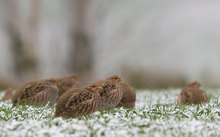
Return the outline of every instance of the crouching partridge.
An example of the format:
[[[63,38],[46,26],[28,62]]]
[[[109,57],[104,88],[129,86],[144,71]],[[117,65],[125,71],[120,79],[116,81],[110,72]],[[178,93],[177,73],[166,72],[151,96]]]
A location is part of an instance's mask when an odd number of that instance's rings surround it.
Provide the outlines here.
[[[55,113],[55,117],[62,117],[67,118],[80,116],[90,114],[94,112],[99,110],[100,102],[100,98],[99,93],[101,89],[99,86],[95,85],[91,85],[89,86],[84,88],[76,89],[71,89],[63,94],[58,100],[57,103]]]
[[[103,109],[107,109],[115,107],[133,108],[135,106],[136,98],[136,94],[133,89],[133,88],[128,85],[127,83],[123,82],[121,78],[117,75],[113,75],[105,80],[99,80],[93,83],[99,85],[104,86],[103,89],[100,95],[102,99]],[[109,87],[107,86],[108,84],[111,88],[111,85],[110,83],[114,83],[112,85],[115,85],[115,90],[111,89],[103,90],[106,89],[105,87]],[[113,94],[116,97],[114,98],[113,99]]]
[[[194,104],[207,103],[209,100],[207,94],[201,89],[200,88],[201,86],[199,82],[198,81],[194,81],[192,82],[187,84],[182,90],[179,96],[178,95],[177,103],[180,104]]]
[[[16,91],[12,98],[13,106],[14,106],[17,104],[37,105],[44,105],[48,103],[48,102],[51,104],[55,104],[57,99],[59,90],[58,89],[56,85],[56,81],[52,79],[48,80],[41,80],[31,81],[26,83],[16,90]]]
[[[122,92],[120,84],[122,80],[121,79],[118,75],[114,75],[110,77],[105,80],[100,80],[93,83],[94,84],[98,84],[96,85],[102,86],[102,91],[101,89],[99,93],[101,98],[100,110],[107,110],[113,108],[114,108],[118,105],[122,98],[123,92]]]

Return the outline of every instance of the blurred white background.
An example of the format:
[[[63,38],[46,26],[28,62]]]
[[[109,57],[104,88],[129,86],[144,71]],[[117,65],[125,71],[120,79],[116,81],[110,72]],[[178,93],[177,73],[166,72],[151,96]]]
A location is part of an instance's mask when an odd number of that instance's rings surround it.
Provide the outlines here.
[[[206,85],[215,86],[220,86],[220,53],[219,55],[220,47],[220,1],[212,0],[213,1],[185,0],[178,1],[172,0],[134,0],[119,0],[115,1],[109,0],[93,0],[95,1],[82,0],[88,3],[86,9],[83,26],[88,34],[92,39],[93,63],[92,77],[87,79],[93,79],[102,78],[109,75],[117,73],[121,74],[126,78],[130,79],[127,72],[131,71],[136,73],[153,74],[150,76],[160,79],[160,75],[169,79],[169,76],[173,76],[177,75],[187,81],[194,80],[198,80]],[[39,14],[37,21],[37,35],[32,35],[38,44],[32,45],[26,44],[26,48],[33,49],[36,54],[38,62],[38,68],[37,75],[22,78],[22,80],[37,78],[43,78],[62,75],[74,72],[66,66],[72,63],[70,57],[74,57],[74,52],[71,53],[70,47],[75,45],[72,42],[71,31],[74,25],[77,31],[77,15],[81,14],[77,12],[77,0],[62,0],[45,1],[41,0]],[[10,39],[7,33],[8,16],[13,16],[9,12],[7,0],[0,0],[0,78],[20,81],[21,78],[13,71],[14,65],[10,45]],[[27,23],[30,16],[31,6],[31,0],[18,0],[19,16],[15,21],[19,24],[20,34],[24,39],[31,34],[27,27]],[[157,81],[153,78],[152,80]]]

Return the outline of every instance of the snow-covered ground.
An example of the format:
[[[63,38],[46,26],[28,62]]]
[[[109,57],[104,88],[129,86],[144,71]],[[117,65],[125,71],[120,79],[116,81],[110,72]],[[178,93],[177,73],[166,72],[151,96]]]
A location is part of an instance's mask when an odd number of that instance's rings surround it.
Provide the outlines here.
[[[54,108],[47,105],[41,108],[22,106],[11,108],[12,106],[10,101],[5,103],[0,103],[0,136],[15,136],[43,136],[47,137],[54,136],[52,137],[85,136],[104,136],[113,137],[118,136],[123,137],[134,136],[159,136],[157,137],[166,136],[202,136],[206,137],[211,136],[220,136],[220,105],[218,96],[220,95],[220,90],[209,90],[208,94],[211,98],[211,102],[207,104],[192,106],[179,106],[175,104],[175,100],[179,92],[177,89],[166,89],[168,90],[154,91],[147,90],[144,92],[141,91],[137,92],[137,103],[135,109],[128,110],[121,108],[103,112],[96,112],[88,116],[72,119],[53,118]]]

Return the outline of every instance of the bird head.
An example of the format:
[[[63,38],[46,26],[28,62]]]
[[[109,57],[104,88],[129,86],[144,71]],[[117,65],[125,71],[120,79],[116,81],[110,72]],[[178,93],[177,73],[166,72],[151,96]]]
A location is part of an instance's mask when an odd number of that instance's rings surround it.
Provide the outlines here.
[[[186,85],[187,87],[198,88],[202,85],[197,81],[194,81]]]
[[[50,78],[52,79],[48,79],[44,81],[46,82],[44,83],[52,85],[56,85],[57,83],[56,79]]]
[[[88,87],[90,91],[94,92],[98,92],[98,93],[102,90],[102,86],[101,86],[97,84],[94,83],[88,86]]]
[[[67,78],[73,80],[74,81],[78,81],[79,79],[76,75],[72,74],[71,74],[67,76]]]
[[[114,75],[106,79],[109,80],[110,80],[116,83],[118,83],[122,81],[122,80],[118,75]]]

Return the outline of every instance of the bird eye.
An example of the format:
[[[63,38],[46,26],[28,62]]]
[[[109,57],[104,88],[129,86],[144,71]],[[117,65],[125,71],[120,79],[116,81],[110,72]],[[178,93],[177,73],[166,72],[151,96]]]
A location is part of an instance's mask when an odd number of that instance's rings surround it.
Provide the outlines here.
[[[96,88],[96,85],[93,85],[90,87],[95,88]]]
[[[113,78],[116,80],[119,80],[119,78],[117,77]]]

